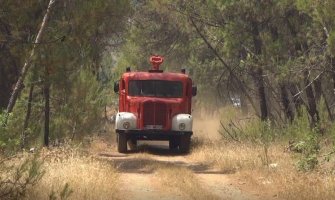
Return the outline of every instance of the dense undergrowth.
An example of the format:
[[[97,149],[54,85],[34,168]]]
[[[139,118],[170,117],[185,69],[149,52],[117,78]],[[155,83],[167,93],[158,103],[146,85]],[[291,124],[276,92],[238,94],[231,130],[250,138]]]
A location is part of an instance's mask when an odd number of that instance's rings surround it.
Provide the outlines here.
[[[334,199],[335,193],[333,189],[335,186],[335,169],[334,164],[335,160],[334,151],[334,125],[327,120],[327,115],[323,113],[320,114],[321,118],[320,122],[316,127],[311,127],[308,115],[305,110],[301,110],[300,115],[293,122],[279,125],[269,121],[262,122],[254,116],[244,116],[239,109],[227,107],[221,110],[221,117],[220,140],[215,140],[208,138],[195,138],[193,141],[193,148],[190,157],[194,161],[208,164],[228,174],[237,174],[243,180],[254,185],[257,191],[269,191],[273,192],[270,196],[275,196],[285,199]]]
[[[63,177],[63,183],[52,189],[54,184],[50,177],[50,173],[57,173],[61,171],[53,171],[53,167],[60,168],[57,164],[46,162],[43,156],[39,154],[44,145],[44,128],[43,99],[37,95],[31,109],[31,115],[25,128],[24,122],[26,119],[27,101],[28,95],[23,93],[17,103],[13,112],[7,117],[5,112],[0,113],[0,182],[0,199],[19,199],[23,198],[34,199],[36,197],[26,196],[31,194],[32,188],[39,188],[44,180],[48,180],[51,182],[46,185],[49,197],[38,193],[36,198],[43,199],[65,199],[69,196],[74,196],[74,199],[83,199],[85,195],[89,195],[82,191],[71,191],[74,183],[70,181],[71,177]],[[84,145],[85,141],[98,131],[105,122],[104,109],[105,105],[110,102],[111,93],[106,90],[96,79],[90,72],[81,71],[78,76],[72,77],[73,82],[72,86],[68,88],[68,94],[56,94],[56,89],[52,102],[50,128],[49,138],[51,150],[68,146],[71,155],[73,146]],[[80,177],[79,173],[87,173],[86,169],[82,172],[75,172],[76,162],[89,166],[91,165],[88,160],[76,157],[74,157],[63,162],[59,165],[68,165],[69,169],[73,168],[71,175]],[[59,152],[61,157],[66,157],[67,152]],[[92,166],[97,165],[101,165],[97,162],[93,162]],[[83,182],[91,180],[83,178]],[[69,179],[69,183],[65,182]]]
[[[263,122],[252,116],[246,116],[242,117],[240,111],[233,108],[225,108],[225,113],[221,118],[221,129],[219,132],[224,142],[236,143],[237,144],[244,143],[257,145],[262,147],[266,156],[269,148],[274,144],[283,144],[285,147],[285,151],[293,153],[298,160],[297,165],[296,165],[299,170],[306,171],[312,170],[317,167],[320,159],[324,158],[327,160],[331,160],[334,152],[334,141],[335,137],[334,128],[334,124],[328,121],[326,114],[322,113],[320,123],[313,127],[311,127],[309,118],[306,110],[301,110],[298,117],[293,122],[289,122],[279,125],[269,120]]]

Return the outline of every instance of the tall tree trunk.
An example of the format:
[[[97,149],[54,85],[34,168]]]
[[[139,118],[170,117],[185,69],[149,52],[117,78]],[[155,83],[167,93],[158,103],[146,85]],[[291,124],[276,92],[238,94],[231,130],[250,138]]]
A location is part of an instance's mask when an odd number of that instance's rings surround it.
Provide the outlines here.
[[[261,114],[261,120],[263,121],[268,119],[269,115],[267,107],[267,102],[265,89],[265,85],[263,75],[263,69],[259,66],[258,65],[255,71],[254,69],[254,77],[256,85],[258,91],[260,108]],[[256,60],[259,60],[258,55],[259,57],[262,53],[262,40],[261,40],[258,26],[257,22],[252,22],[252,26],[253,40],[255,52]]]
[[[329,103],[327,99],[327,97],[323,91],[321,91],[322,95],[324,99],[326,108],[328,113],[329,119],[333,122],[334,121],[334,117],[331,111],[331,109],[329,105]]]
[[[284,110],[285,115],[287,119],[291,122],[294,120],[294,112],[290,104],[289,94],[287,89],[287,85],[284,83],[282,83],[281,85],[280,83],[281,99]]]
[[[259,98],[259,102],[261,114],[261,120],[264,121],[268,119],[269,115],[267,107],[267,101],[266,97],[264,81],[263,76],[263,70],[260,68],[259,68],[255,71],[254,76],[254,78],[256,85],[258,93]]]
[[[320,100],[322,95],[322,84],[321,79],[322,81],[322,77],[321,75],[318,79],[314,80],[314,87],[315,95],[315,99],[317,103],[321,101]]]
[[[306,70],[304,73],[304,80],[306,89],[306,93],[309,109],[308,109],[311,119],[311,126],[314,127],[316,126],[319,121],[320,120],[318,111],[317,110],[317,106],[314,93],[313,90],[312,85],[309,80],[308,75],[309,77],[309,72]]]
[[[49,78],[49,74],[46,67],[45,75],[44,88],[44,97],[45,101],[44,116],[45,117],[44,124],[44,144],[45,146],[49,146],[49,130],[50,112],[50,87]]]
[[[17,81],[14,89],[10,98],[7,108],[7,115],[4,126],[7,122],[9,113],[11,113],[18,97],[23,85],[23,82],[31,65],[32,60],[35,54],[35,50],[37,46],[40,42],[42,38],[42,36],[46,27],[47,22],[50,15],[51,9],[56,0],[50,0],[40,28],[38,33],[34,42],[34,45],[30,53],[30,55],[27,59],[22,69],[19,77]]]
[[[21,137],[21,148],[24,148],[25,147],[26,139],[26,135],[27,137],[26,133],[28,126],[30,118],[31,112],[32,101],[33,99],[34,84],[31,84],[30,88],[29,93],[28,101],[27,110],[24,122],[23,129]]]
[[[240,96],[240,100],[242,112],[244,114],[248,114],[248,107],[247,102],[245,98],[246,98],[243,92],[242,94],[241,92]]]
[[[302,98],[299,90],[298,86],[294,84],[290,84],[289,86],[289,90],[292,96],[295,107],[295,111],[296,111],[298,117],[301,117],[301,106],[304,105],[305,105],[305,103]]]

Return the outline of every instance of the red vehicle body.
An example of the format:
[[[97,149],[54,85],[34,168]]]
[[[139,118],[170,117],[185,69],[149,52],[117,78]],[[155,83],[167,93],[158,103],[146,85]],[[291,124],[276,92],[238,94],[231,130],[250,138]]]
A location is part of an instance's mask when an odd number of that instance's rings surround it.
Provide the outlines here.
[[[192,107],[191,106],[192,96],[196,95],[196,87],[193,87],[191,78],[185,74],[185,69],[180,73],[166,73],[159,69],[159,65],[163,62],[163,58],[159,56],[152,56],[150,60],[154,68],[146,72],[131,72],[129,68],[122,76],[119,82],[115,83],[114,90],[119,93],[119,111],[116,116],[116,129],[118,145],[118,152],[127,152],[127,142],[132,149],[136,146],[138,140],[168,140],[171,149],[176,148],[183,152],[189,152],[190,138],[192,134],[192,124],[193,122],[191,114]]]

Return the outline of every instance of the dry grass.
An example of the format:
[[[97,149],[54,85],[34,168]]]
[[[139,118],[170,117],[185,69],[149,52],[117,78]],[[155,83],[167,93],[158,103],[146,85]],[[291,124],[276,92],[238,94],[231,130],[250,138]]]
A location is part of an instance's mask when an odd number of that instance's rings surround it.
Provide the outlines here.
[[[298,174],[290,171],[285,174],[281,173],[272,178],[277,178],[276,183],[278,184],[282,184],[283,188],[279,193],[279,197],[280,196],[286,199],[293,199],[310,200],[319,199],[330,200],[335,199],[335,179],[334,175],[321,175],[317,173],[303,174]]]
[[[110,164],[98,161],[90,157],[81,155],[72,151],[59,150],[55,151],[43,151],[42,156],[46,160],[44,164],[45,168],[45,174],[41,181],[33,188],[28,193],[27,199],[48,199],[50,194],[54,192],[57,197],[60,198],[60,194],[66,184],[68,184],[72,192],[69,199],[113,199],[117,198],[117,191],[118,173]]]
[[[167,187],[175,192],[185,194],[182,196],[188,197],[188,199],[210,199],[221,199],[218,197],[213,195],[211,192],[204,188],[197,178],[196,178],[194,173],[190,170],[183,167],[180,167],[172,165],[167,165],[169,166],[162,166],[157,169],[156,175],[159,180],[159,183],[165,188]]]
[[[297,171],[295,153],[285,151],[284,145],[276,144],[271,145],[267,155],[261,145],[241,143],[230,144],[218,141],[196,141],[192,153],[189,158],[195,162],[205,163],[217,169],[222,170],[223,173],[235,173],[241,181],[246,183],[245,188],[256,192],[265,193],[270,196],[276,196],[280,199],[335,199],[335,174],[325,169],[321,165],[317,170],[307,173]],[[268,158],[270,166],[266,165],[266,154]],[[275,166],[270,164],[275,164]]]
[[[323,161],[319,164],[318,168],[310,172],[300,172],[297,168],[297,154],[292,152],[285,151],[285,147],[288,143],[282,144],[278,142],[270,143],[268,153],[260,143],[257,144],[246,141],[239,143],[226,142],[220,139],[218,132],[220,128],[219,118],[224,125],[228,125],[231,121],[235,122],[240,120],[239,126],[244,127],[250,126],[249,121],[241,121],[241,119],[254,117],[244,116],[237,110],[229,107],[225,107],[216,118],[204,117],[201,122],[194,121],[200,124],[199,130],[195,130],[195,134],[198,138],[193,141],[192,153],[189,157],[192,161],[207,164],[225,173],[233,173],[240,182],[246,183],[243,187],[257,193],[267,193],[268,198],[278,197],[280,199],[312,199],[335,199],[335,160],[328,163]],[[327,145],[322,145],[322,149],[332,148]],[[270,166],[267,164],[275,164]]]
[[[262,166],[262,163],[265,159],[263,153],[262,148],[257,148],[253,146],[244,144],[232,145],[233,144],[224,143],[219,141],[217,142],[209,140],[197,139],[194,143],[195,146],[192,150],[192,154],[188,157],[193,161],[203,163],[214,167],[221,170],[225,173],[233,173],[239,170],[244,169],[250,169],[260,167]]]

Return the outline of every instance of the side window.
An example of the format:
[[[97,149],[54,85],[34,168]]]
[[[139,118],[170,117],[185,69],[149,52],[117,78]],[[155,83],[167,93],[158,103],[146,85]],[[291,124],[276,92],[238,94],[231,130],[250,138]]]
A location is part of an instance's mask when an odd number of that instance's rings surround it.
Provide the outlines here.
[[[141,83],[140,81],[136,81],[133,80],[129,81],[129,83],[128,92],[130,96],[140,96],[141,94]]]
[[[121,84],[121,90],[125,90],[125,81],[126,80],[122,79]]]

